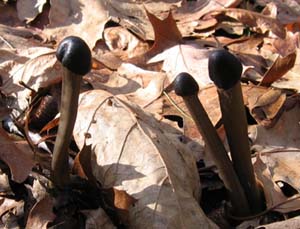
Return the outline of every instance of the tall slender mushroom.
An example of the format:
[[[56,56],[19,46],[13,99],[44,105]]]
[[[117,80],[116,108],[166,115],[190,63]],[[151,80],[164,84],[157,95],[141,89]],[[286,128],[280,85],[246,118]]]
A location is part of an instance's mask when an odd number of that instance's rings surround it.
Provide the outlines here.
[[[221,140],[218,135],[206,112],[203,107],[198,97],[199,86],[192,76],[187,73],[181,73],[175,78],[174,85],[175,93],[183,98],[184,102],[190,113],[197,127],[205,142],[206,146],[214,161],[219,171],[220,176],[223,181],[225,186],[229,193],[229,197],[233,206],[233,210],[236,215],[242,216],[246,216],[250,214],[250,212],[247,200],[245,194],[237,176],[234,170],[230,160]]]
[[[78,101],[82,77],[90,71],[91,67],[91,52],[88,46],[80,37],[70,36],[62,40],[57,49],[56,56],[61,63],[63,67],[62,93],[61,98],[60,119],[58,131],[54,147],[51,169],[51,175],[54,185],[58,187],[63,187],[69,183],[70,179],[68,161],[68,149],[74,126],[76,120],[78,105]]]
[[[248,138],[247,122],[241,87],[240,83],[240,79],[242,71],[242,66],[239,60],[233,55],[225,50],[221,49],[212,53],[209,58],[209,75],[211,79],[217,87],[222,115],[222,121],[224,125],[230,149],[233,165],[246,194],[252,213],[256,213],[262,210],[262,201],[256,180],[251,160],[251,156]]]

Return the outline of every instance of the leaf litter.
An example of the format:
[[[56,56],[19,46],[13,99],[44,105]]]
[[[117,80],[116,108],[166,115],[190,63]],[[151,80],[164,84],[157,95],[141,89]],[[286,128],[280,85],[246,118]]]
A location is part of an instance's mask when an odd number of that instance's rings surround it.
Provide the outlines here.
[[[85,228],[111,228],[118,225],[140,228],[157,227],[188,228],[213,228],[231,225],[224,213],[226,197],[219,201],[213,201],[214,193],[222,190],[218,173],[182,101],[173,92],[173,80],[177,74],[184,71],[194,76],[200,87],[199,97],[225,145],[226,137],[222,128],[217,92],[208,77],[208,56],[212,51],[225,47],[237,56],[243,64],[242,86],[245,106],[248,111],[250,145],[254,153],[253,164],[256,175],[263,189],[267,208],[264,213],[251,219],[241,219],[239,228],[254,227],[276,227],[299,224],[299,196],[300,186],[298,177],[299,151],[299,98],[298,94],[299,6],[293,1],[257,1],[253,3],[246,1],[170,1],[166,3],[151,1],[142,4],[125,1],[96,1],[92,3],[74,0],[67,2],[47,1],[5,1],[0,3],[0,11],[6,21],[0,15],[0,59],[1,95],[4,101],[1,105],[1,120],[13,119],[17,127],[28,136],[27,130],[41,134],[41,140],[49,146],[48,153],[39,148],[28,138],[28,146],[17,144],[22,140],[12,134],[8,137],[3,129],[3,146],[0,154],[1,164],[1,224],[45,228],[55,223],[61,213],[52,211],[53,199],[47,194],[51,151],[58,122],[49,117],[40,122],[47,124],[36,129],[29,120],[35,96],[53,96],[54,100],[59,100],[57,92],[51,88],[61,80],[62,74],[61,68],[54,55],[57,42],[69,35],[79,35],[85,40],[93,51],[93,69],[85,78],[74,133],[74,145],[70,150],[70,162],[80,167],[72,171],[88,181],[101,186],[99,194],[105,203],[109,203],[109,208],[104,205],[77,210],[78,215],[86,217]],[[77,152],[88,145],[90,150],[81,152],[81,160],[75,159]],[[44,188],[41,195],[24,196],[25,190],[35,193]],[[47,114],[50,108],[44,104],[40,109]],[[22,218],[21,225],[16,219]],[[42,16],[49,20],[41,20]]]

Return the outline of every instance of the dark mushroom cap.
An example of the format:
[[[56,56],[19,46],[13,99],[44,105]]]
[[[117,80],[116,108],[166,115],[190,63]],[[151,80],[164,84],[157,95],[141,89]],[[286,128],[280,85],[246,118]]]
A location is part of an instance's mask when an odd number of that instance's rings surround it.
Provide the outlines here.
[[[194,79],[189,73],[184,72],[177,75],[174,82],[174,87],[175,93],[179,96],[186,96],[197,95],[198,91],[199,91],[199,87],[197,83]]]
[[[215,51],[209,56],[209,60],[208,64],[209,72],[210,79],[214,82],[217,87],[222,89],[227,90],[233,87],[240,79],[242,71],[242,65],[238,59],[232,54],[224,49]]]
[[[90,71],[91,67],[91,52],[87,44],[81,38],[74,36],[69,36],[62,40],[59,45],[56,52],[56,56],[58,60],[62,63],[62,65],[72,72],[79,75],[84,75],[86,74]]]

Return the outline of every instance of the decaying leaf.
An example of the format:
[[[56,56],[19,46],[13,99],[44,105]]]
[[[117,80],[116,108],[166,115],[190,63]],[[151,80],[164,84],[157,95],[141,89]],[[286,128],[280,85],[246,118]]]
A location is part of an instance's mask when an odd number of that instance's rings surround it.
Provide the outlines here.
[[[82,210],[81,212],[86,216],[86,220],[85,227],[87,229],[101,228],[106,229],[114,229],[115,227],[112,223],[108,216],[107,216],[105,212],[102,208],[99,208],[95,210]]]
[[[208,57],[212,50],[205,49],[198,44],[193,42],[185,44],[178,44],[168,49],[149,60],[149,63],[159,61],[163,61],[163,65],[162,69],[167,73],[169,82],[173,82],[173,81],[177,75],[182,72],[187,72],[191,74],[195,79],[201,87],[208,85],[212,82],[208,75]]]
[[[244,95],[246,99],[246,103],[248,104],[250,112],[259,124],[266,127],[270,127],[275,124],[275,123],[281,114],[282,109],[283,111],[283,106],[286,100],[286,96],[281,90],[270,88],[266,88],[254,86],[252,87],[244,87]]]
[[[33,155],[29,152],[24,152],[15,145],[13,141],[9,138],[6,132],[1,128],[0,129],[0,142],[1,148],[0,155],[0,159],[6,163],[9,167],[11,172],[12,178],[13,181],[20,183],[24,181],[28,176],[35,163],[33,160]]]
[[[18,1],[17,4],[18,16],[21,21],[25,21],[28,23],[32,21],[36,18],[38,14],[42,12],[44,4],[46,4],[47,0],[33,0],[35,1],[29,0],[24,0],[22,1]]]
[[[265,74],[260,84],[263,86],[269,86],[274,82],[279,79],[291,69],[293,68],[296,60],[296,53],[292,53],[287,56],[282,58],[283,57],[278,56],[278,57],[271,67]]]
[[[283,112],[280,118],[272,128],[265,128],[264,126],[258,125],[253,126],[249,127],[249,132],[254,145],[260,145],[265,147],[280,148],[300,148],[300,130],[299,126],[300,118],[300,111],[299,106],[295,106],[294,108],[288,111]]]
[[[81,0],[73,0],[67,1],[51,0],[51,7],[49,15],[50,24],[48,26],[44,31],[51,37],[54,37],[56,41],[61,41],[64,37],[72,35],[76,35],[81,37],[88,44],[91,49],[93,48],[97,40],[102,38],[102,34],[104,27],[105,23],[109,20],[109,16],[102,1],[95,1],[89,2]]]
[[[289,198],[285,196],[279,187],[276,183],[278,181],[275,176],[277,174],[275,170],[281,166],[273,163],[272,158],[272,154],[265,156],[263,161],[259,156],[256,158],[256,162],[254,164],[254,169],[258,179],[262,182],[267,208],[271,208],[277,211],[284,213],[300,209],[300,198],[289,201]],[[266,164],[264,161],[268,161]]]
[[[37,228],[46,229],[48,223],[53,221],[55,218],[55,216],[52,210],[53,208],[53,201],[52,197],[48,196],[46,196],[46,197],[35,204],[31,210],[29,214],[26,226],[26,228]]]
[[[284,27],[278,20],[273,18],[256,12],[250,11],[243,9],[229,8],[231,9],[216,10],[209,14],[214,15],[216,16],[222,14],[233,18],[247,26],[254,28],[257,32],[262,33],[266,33],[264,32],[270,31],[278,37],[284,39],[286,35],[286,32]]]
[[[0,49],[0,73],[2,80],[1,91],[6,95],[18,98],[15,104],[12,104],[12,108],[16,109],[17,112],[24,109],[28,106],[28,101],[31,91],[20,84],[20,82],[24,83],[27,86],[36,91],[41,87],[45,87],[60,80],[62,76],[62,67],[57,61],[53,49],[42,47],[34,47],[32,48],[10,51],[4,49]]]
[[[81,149],[85,140],[87,144],[92,144],[92,162],[93,172],[97,180],[106,188],[114,187],[119,190],[123,190],[138,201],[129,210],[129,219],[131,227],[167,227],[178,228],[193,227],[197,228],[201,227],[214,228],[215,226],[204,214],[197,202],[200,193],[198,175],[193,156],[187,151],[183,144],[169,138],[158,122],[150,115],[144,112],[139,108],[123,99],[118,98],[102,91],[94,90],[81,95],[78,115],[74,130],[75,140]]]

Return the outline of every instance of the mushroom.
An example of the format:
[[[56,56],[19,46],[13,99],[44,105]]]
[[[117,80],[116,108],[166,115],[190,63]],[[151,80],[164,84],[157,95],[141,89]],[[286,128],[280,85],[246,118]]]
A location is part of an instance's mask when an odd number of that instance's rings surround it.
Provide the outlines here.
[[[197,127],[197,128],[204,140],[207,148],[213,159],[219,171],[220,176],[223,181],[225,186],[229,193],[229,197],[231,201],[235,214],[241,216],[246,216],[250,214],[248,203],[244,192],[227,153],[222,142],[202,105],[198,97],[199,86],[192,76],[187,73],[181,73],[175,78],[174,85],[175,93],[183,98],[184,102],[190,113]]]
[[[217,87],[222,116],[222,120],[225,129],[228,142],[230,149],[233,165],[238,177],[247,197],[252,213],[256,213],[262,210],[262,199],[256,180],[251,160],[251,156],[248,138],[247,122],[241,87],[240,81],[242,70],[242,65],[237,58],[226,50],[221,49],[212,53],[209,57],[209,75],[211,79]]]
[[[63,67],[62,93],[61,98],[60,119],[58,131],[55,142],[51,167],[51,175],[54,185],[58,187],[63,187],[69,183],[70,179],[68,161],[68,149],[74,126],[76,120],[81,81],[83,76],[89,72],[91,68],[91,52],[88,46],[80,37],[70,36],[60,42],[56,52],[56,57],[61,63]]]

